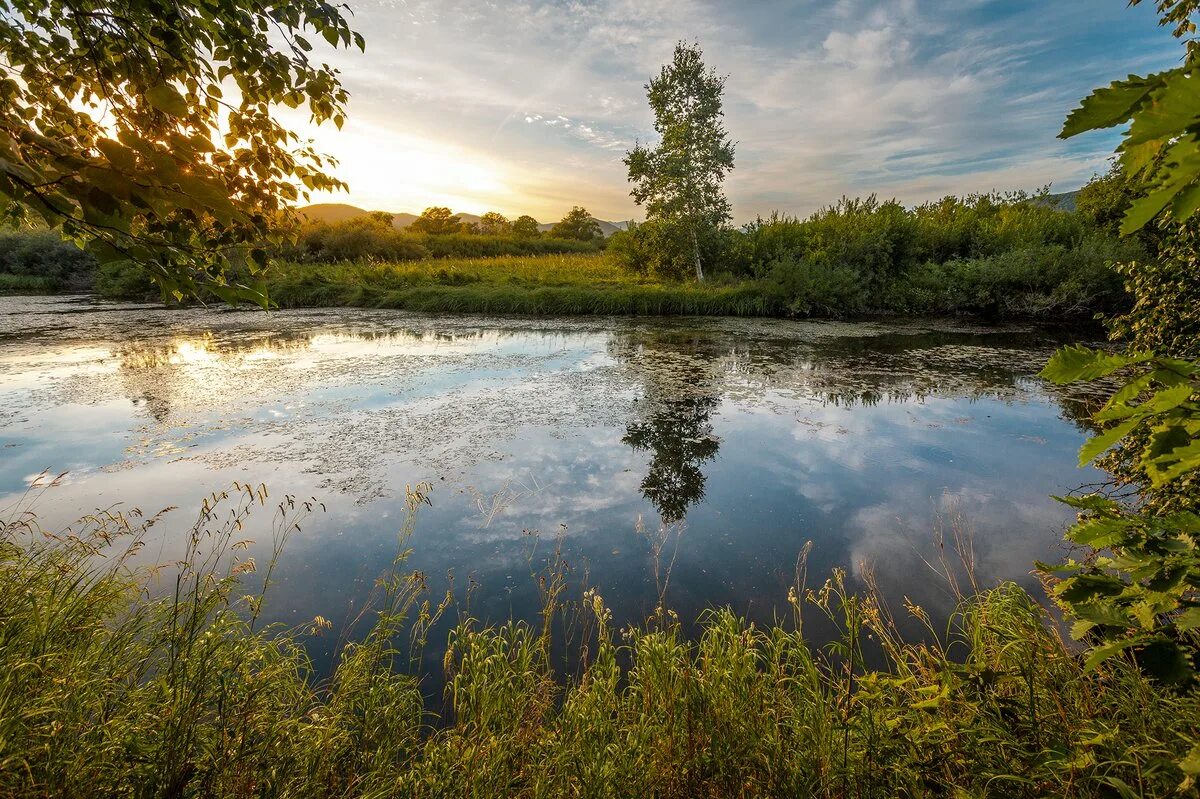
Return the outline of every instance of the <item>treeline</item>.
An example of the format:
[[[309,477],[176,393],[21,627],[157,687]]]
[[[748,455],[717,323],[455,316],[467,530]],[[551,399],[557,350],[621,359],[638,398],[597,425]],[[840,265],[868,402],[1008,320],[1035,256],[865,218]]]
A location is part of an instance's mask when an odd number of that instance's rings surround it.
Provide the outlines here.
[[[96,266],[94,259],[73,243],[62,239],[57,233],[49,231],[11,231],[0,231],[0,292],[52,293],[63,292],[80,292],[92,290],[95,278]]]
[[[306,281],[328,273],[321,285],[346,282],[333,264],[364,266],[338,291],[339,304],[378,303],[410,308],[409,274],[375,273],[384,264],[508,257],[535,257],[526,270],[538,270],[537,256],[590,254],[603,249],[629,280],[606,278],[602,286],[572,279],[569,291],[530,277],[521,285],[497,286],[503,276],[476,269],[478,285],[464,288],[422,278],[421,308],[432,302],[428,292],[457,290],[443,305],[461,310],[525,313],[698,313],[779,316],[931,315],[962,314],[994,318],[1083,319],[1124,310],[1130,302],[1114,263],[1153,262],[1161,247],[1153,234],[1123,239],[1116,228],[1135,188],[1116,170],[1087,184],[1077,195],[1075,210],[1062,210],[1044,195],[984,193],[906,207],[893,200],[846,198],[805,218],[776,214],[740,228],[712,228],[693,241],[687,226],[659,219],[632,226],[603,241],[597,221],[577,207],[549,231],[539,232],[532,217],[510,221],[489,213],[468,231],[459,217],[442,208],[430,208],[406,229],[396,229],[389,214],[370,214],[337,223],[303,222],[292,243],[276,250],[267,285],[273,299],[309,306],[328,296],[297,290],[294,265],[305,267]],[[98,271],[89,256],[48,233],[9,233],[0,238],[0,291],[95,291],[109,298],[141,299],[158,295],[146,273],[133,265],[109,264]],[[707,274],[704,282],[693,282],[695,252],[699,251]],[[525,282],[539,290],[537,298],[521,295]]]
[[[1111,264],[1143,259],[1154,253],[1145,240],[1121,240],[1114,227],[1121,198],[1112,188],[1119,175],[1095,179],[1079,192],[1076,211],[1061,211],[1044,195],[990,193],[948,198],[911,207],[875,198],[844,199],[803,219],[776,214],[739,229],[710,229],[695,243],[714,282],[755,280],[772,300],[794,315],[886,313],[909,314],[970,313],[991,316],[1084,316],[1120,308],[1126,302],[1121,278]],[[694,270],[691,231],[686,226],[656,219],[612,235],[607,249],[628,271],[665,279],[684,279]]]
[[[446,207],[432,207],[427,209],[404,230],[395,228],[391,214],[377,212],[336,223],[309,220],[300,227],[295,244],[283,249],[278,255],[284,260],[306,263],[356,263],[412,261],[433,258],[465,258],[590,252],[602,248],[604,240],[599,225],[585,209],[576,207],[548,231],[541,233],[537,220],[525,215],[512,222],[497,212],[485,213],[477,224],[465,222]]]

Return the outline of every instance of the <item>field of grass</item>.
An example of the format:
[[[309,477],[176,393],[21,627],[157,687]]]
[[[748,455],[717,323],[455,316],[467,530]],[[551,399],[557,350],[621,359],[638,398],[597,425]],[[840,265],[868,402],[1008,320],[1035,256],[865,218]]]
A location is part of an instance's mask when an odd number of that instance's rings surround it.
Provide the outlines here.
[[[5,273],[0,273],[0,294],[10,293],[19,294],[44,294],[53,293],[58,290],[58,286],[52,278],[34,275],[17,275]]]
[[[0,794],[7,797],[676,797],[1159,797],[1193,794],[1200,765],[1200,695],[1157,688],[1122,654],[1088,672],[1033,598],[1011,584],[966,595],[948,630],[930,628],[927,643],[906,643],[875,596],[850,595],[836,572],[819,590],[790,593],[791,618],[761,629],[722,609],[704,617],[700,638],[689,641],[671,611],[660,609],[639,628],[615,630],[600,593],[566,602],[562,565],[551,558],[543,565],[544,619],[489,627],[464,616],[448,641],[445,708],[430,712],[417,677],[403,673],[435,618],[454,609],[426,596],[422,575],[406,571],[404,553],[377,584],[371,633],[344,647],[331,676],[317,680],[303,649],[307,636],[331,633],[322,617],[293,629],[260,629],[256,622],[264,597],[244,581],[270,579],[270,564],[253,565],[239,550],[239,538],[275,506],[275,553],[306,512],[303,502],[268,500],[265,490],[241,486],[205,503],[179,564],[156,573],[165,597],[147,595],[148,574],[118,555],[137,548],[147,521],[108,515],[89,518],[68,532],[46,533],[27,512],[0,523]],[[565,674],[550,667],[551,631],[568,629],[583,648],[576,668]],[[841,640],[821,652],[804,641],[803,620],[810,613],[824,614],[841,627]],[[402,554],[415,517],[411,516],[398,544]],[[884,667],[864,666],[868,650]]]
[[[660,281],[627,272],[602,253],[463,259],[442,259],[383,264],[281,264],[274,269],[268,284],[270,299],[281,307],[346,306],[389,308],[434,312],[508,313],[537,315],[604,314],[656,315],[722,315],[767,316],[782,314],[784,307],[751,282],[698,284]]]

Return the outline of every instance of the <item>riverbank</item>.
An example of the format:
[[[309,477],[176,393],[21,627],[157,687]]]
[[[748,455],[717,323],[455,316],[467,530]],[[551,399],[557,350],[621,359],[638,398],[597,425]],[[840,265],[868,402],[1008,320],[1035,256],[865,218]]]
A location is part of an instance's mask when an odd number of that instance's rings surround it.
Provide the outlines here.
[[[693,315],[779,317],[973,316],[990,319],[1087,320],[1097,313],[1119,311],[1125,304],[1119,278],[1103,262],[1086,272],[1050,259],[1008,259],[932,264],[897,277],[867,293],[845,274],[828,274],[815,270],[796,274],[794,270],[757,279],[737,279],[719,273],[703,283],[664,281],[629,273],[605,253],[600,254],[431,260],[388,264],[279,264],[272,272],[266,286],[272,303],[283,308],[351,306],[437,312],[545,315]]]
[[[1192,783],[1200,695],[1158,688],[1123,657],[1111,657],[1092,671],[1060,637],[1042,607],[1011,584],[965,596],[949,631],[923,644],[902,641],[877,597],[848,594],[839,572],[814,593],[799,586],[788,595],[793,617],[763,629],[726,610],[704,616],[699,638],[690,641],[668,610],[634,628],[616,630],[600,593],[566,602],[560,564],[551,561],[542,574],[544,622],[483,626],[464,615],[448,639],[445,711],[428,713],[419,678],[405,674],[433,620],[454,607],[429,600],[421,573],[408,573],[402,555],[379,583],[371,633],[342,649],[331,679],[317,681],[304,642],[332,632],[322,616],[286,629],[256,627],[263,597],[243,583],[256,569],[239,551],[242,523],[276,503],[261,489],[240,487],[206,506],[178,572],[177,591],[152,600],[142,590],[150,576],[119,559],[96,565],[94,546],[120,549],[140,541],[142,526],[114,516],[95,517],[76,536],[44,536],[29,515],[0,528],[0,696],[0,793],[14,797],[57,795],[373,796],[816,796],[1002,795],[1012,797],[1165,796]],[[810,648],[802,632],[805,614],[827,617],[843,632],[829,655]],[[552,638],[570,629],[583,656],[567,673],[551,665]],[[278,546],[304,517],[304,504],[284,499],[277,518]],[[885,667],[864,668],[867,651]]]

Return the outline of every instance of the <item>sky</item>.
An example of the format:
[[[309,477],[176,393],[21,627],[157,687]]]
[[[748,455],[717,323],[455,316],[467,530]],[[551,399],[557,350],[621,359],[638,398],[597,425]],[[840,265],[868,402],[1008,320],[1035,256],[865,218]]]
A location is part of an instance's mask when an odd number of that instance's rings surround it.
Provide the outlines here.
[[[734,169],[726,183],[736,224],[776,211],[804,215],[842,197],[874,193],[909,205],[951,194],[996,190],[1075,189],[1102,170],[1118,141],[1116,132],[1092,133],[1066,142],[1055,138],[1065,116],[1092,88],[1125,76],[1175,66],[1183,48],[1157,23],[1151,2],[1131,9],[1121,0],[764,0],[740,2],[693,0],[350,0],[353,27],[367,38],[366,50],[319,54],[338,69],[351,96],[345,128],[295,126],[340,162],[334,173],[349,183],[349,192],[312,198],[398,213],[443,204],[461,212],[529,213],[544,222],[556,220],[576,204],[609,221],[643,217],[630,197],[622,155],[636,142],[656,142],[644,88],[682,39],[699,43],[710,66],[728,78],[725,95],[726,126],[737,147]]]

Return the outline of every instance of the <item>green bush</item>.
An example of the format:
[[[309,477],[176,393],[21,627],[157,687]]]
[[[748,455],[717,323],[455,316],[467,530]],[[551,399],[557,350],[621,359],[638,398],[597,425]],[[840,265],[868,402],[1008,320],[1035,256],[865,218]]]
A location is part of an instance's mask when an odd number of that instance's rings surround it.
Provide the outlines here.
[[[431,258],[463,258],[593,252],[603,247],[603,242],[584,242],[561,238],[461,233],[435,234],[397,230],[385,216],[368,215],[335,224],[311,223],[301,227],[296,244],[283,249],[280,255],[288,260],[299,262],[335,262],[378,263],[416,261]]]
[[[263,628],[257,623],[268,596],[242,582],[255,568],[239,549],[268,500],[264,489],[242,486],[205,504],[178,563],[163,569],[140,569],[121,554],[157,522],[97,513],[70,531],[44,531],[29,513],[0,524],[0,793],[14,799],[51,796],[290,797],[616,797],[862,797],[927,796],[1082,797],[1187,795],[1200,768],[1200,694],[1165,689],[1120,656],[1087,667],[1036,601],[1012,584],[964,597],[947,627],[919,642],[902,640],[878,595],[854,595],[839,570],[819,590],[791,589],[780,622],[760,627],[723,608],[704,613],[692,638],[664,607],[640,625],[614,630],[610,611],[595,590],[568,601],[563,564],[552,561],[536,578],[545,592],[544,622],[488,626],[464,614],[447,639],[443,710],[431,713],[412,667],[431,628],[454,605],[430,601],[422,574],[406,570],[403,554],[380,579],[364,617],[375,621],[366,634],[340,647],[331,674],[319,679],[303,645],[313,635],[336,635],[320,615],[293,628]],[[272,549],[276,557],[313,505],[288,497],[278,504]],[[551,667],[556,630],[569,630],[582,656],[566,674]],[[814,649],[802,634],[810,613],[837,631],[827,650]],[[404,551],[413,527],[411,514],[398,542]],[[167,583],[168,591],[146,591],[153,578]],[[409,508],[424,502],[418,486]]]
[[[149,300],[157,298],[161,295],[160,290],[142,267],[129,262],[109,262],[99,268],[94,287],[97,294],[107,299],[120,300]]]
[[[711,274],[726,274],[736,276],[744,274],[749,255],[741,234],[731,230],[709,229],[702,231],[694,242],[691,228],[685,224],[666,220],[651,220],[643,223],[630,223],[626,230],[616,232],[608,239],[607,250],[619,264],[632,273],[658,280],[679,281],[695,275],[695,260],[697,248],[704,269]]]
[[[10,231],[0,232],[0,275],[14,276],[3,281],[9,286],[22,285],[24,290],[83,292],[91,290],[96,275],[96,263],[94,258],[74,244],[49,231]],[[26,278],[17,281],[12,278]]]
[[[800,316],[823,315],[835,316],[861,314],[869,309],[868,286],[859,271],[845,267],[787,259],[782,259],[773,263],[765,280],[771,292],[788,311],[790,315]]]

